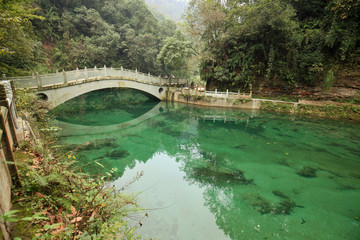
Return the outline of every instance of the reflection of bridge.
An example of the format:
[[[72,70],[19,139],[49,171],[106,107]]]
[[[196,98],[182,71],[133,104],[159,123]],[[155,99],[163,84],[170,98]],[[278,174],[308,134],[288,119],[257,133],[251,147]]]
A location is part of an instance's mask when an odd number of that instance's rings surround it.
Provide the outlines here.
[[[166,92],[171,85],[178,84],[185,84],[185,80],[174,80],[173,83],[167,79],[144,74],[137,71],[132,71],[121,68],[120,69],[108,68],[105,65],[104,68],[100,68],[77,70],[52,74],[41,75],[37,74],[32,76],[24,77],[9,78],[9,80],[13,80],[17,88],[33,88],[38,89],[38,95],[42,98],[47,100],[51,105],[52,108],[73,98],[88,92],[108,88],[115,88],[119,87],[124,88],[131,88],[146,92],[161,100],[166,99]]]
[[[206,114],[202,116],[197,116],[197,120],[206,121],[210,121],[214,122],[214,123],[218,121],[226,123],[229,122],[236,122],[234,123],[241,122],[249,122],[249,116],[243,117],[240,116],[238,117],[223,115],[206,115]]]
[[[83,125],[75,124],[59,121],[58,120],[56,125],[62,130],[58,134],[58,136],[64,136],[87,135],[99,135],[109,133],[113,133],[122,130],[131,128],[137,126],[142,123],[162,113],[170,111],[181,111],[184,106],[177,103],[173,103],[169,104],[165,102],[159,102],[157,105],[147,112],[137,118],[130,121],[117,124],[108,125],[104,126],[99,126]],[[209,121],[213,122],[234,123],[236,124],[242,122],[248,123],[254,116],[258,115],[258,111],[249,111],[245,114],[239,114],[232,115],[226,114],[226,109],[221,109],[225,111],[220,111],[216,114],[209,114],[205,113],[203,114],[195,112],[191,112],[191,115],[196,121],[201,122]],[[184,113],[185,116],[189,114]]]
[[[127,122],[116,124],[111,125],[101,126],[81,125],[68,123],[60,121],[57,121],[57,126],[62,130],[57,134],[60,136],[89,135],[90,134],[92,135],[108,133],[112,133],[117,131],[139,125],[141,123],[155,116],[160,114],[165,111],[166,107],[164,102],[159,102],[156,106],[144,114],[137,118]]]

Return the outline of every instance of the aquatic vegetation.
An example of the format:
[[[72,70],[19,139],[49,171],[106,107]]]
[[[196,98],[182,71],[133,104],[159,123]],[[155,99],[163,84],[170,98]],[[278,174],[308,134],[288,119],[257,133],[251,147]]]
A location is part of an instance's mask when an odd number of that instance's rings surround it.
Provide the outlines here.
[[[245,200],[248,200],[250,205],[257,211],[263,215],[264,214],[268,214],[272,212],[273,208],[269,201],[260,196],[261,195],[256,194],[256,195],[250,197]]]
[[[201,181],[207,182],[210,183],[219,183],[223,182],[230,183],[239,183],[245,185],[251,184],[253,183],[253,179],[247,179],[245,176],[243,171],[239,170],[229,170],[221,168],[210,166],[212,167],[193,168],[193,176]]]
[[[243,144],[241,144],[234,147],[236,149],[246,149],[247,145]]]
[[[282,192],[278,190],[273,190],[272,192],[274,195],[284,199],[288,199],[290,197],[287,196]]]
[[[297,206],[295,202],[289,199],[286,199],[282,201],[278,203],[278,204],[274,209],[274,214],[276,214],[289,215],[293,210]]]
[[[311,178],[318,176],[316,174],[316,172],[317,170],[311,167],[307,166],[306,166],[302,168],[297,174],[304,177]]]
[[[355,178],[360,179],[360,174],[358,173],[352,173],[348,176]]]
[[[277,131],[281,132],[281,130],[277,127],[275,127],[271,128]]]
[[[273,190],[272,193],[276,196],[283,199],[282,201],[272,203],[263,197],[258,194],[257,194],[244,198],[254,209],[263,215],[263,214],[267,214],[286,215],[290,215],[293,210],[295,207],[304,208],[303,206],[300,206],[296,204],[296,202],[291,199],[286,195],[282,192],[278,190]]]
[[[339,188],[339,190],[344,190],[342,191],[349,190],[355,190],[356,188],[352,186],[346,185],[341,185]]]

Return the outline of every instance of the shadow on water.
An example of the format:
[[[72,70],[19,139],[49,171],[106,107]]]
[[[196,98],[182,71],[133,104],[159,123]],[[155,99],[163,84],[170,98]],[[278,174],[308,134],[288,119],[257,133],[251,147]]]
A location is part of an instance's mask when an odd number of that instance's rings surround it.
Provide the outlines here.
[[[127,122],[140,116],[152,109],[159,103],[159,100],[152,97],[152,96],[138,90],[119,88],[113,88],[109,89],[103,89],[87,93],[72,99],[58,106],[50,112],[57,117],[55,118],[59,121],[73,124],[91,126],[101,126],[112,125]]]

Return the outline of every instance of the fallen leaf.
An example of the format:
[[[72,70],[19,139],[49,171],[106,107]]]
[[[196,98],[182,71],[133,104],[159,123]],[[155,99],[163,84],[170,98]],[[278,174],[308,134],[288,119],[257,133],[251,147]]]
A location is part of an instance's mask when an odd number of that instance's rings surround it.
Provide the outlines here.
[[[76,207],[71,206],[71,211],[74,216],[78,213],[77,212],[75,208]]]
[[[78,217],[74,218],[71,222],[71,223],[80,222],[82,219],[82,217]]]
[[[46,197],[46,196],[38,192],[36,192],[35,195],[40,198],[42,198]]]
[[[92,213],[90,218],[95,216],[97,214],[97,210],[94,210]]]
[[[60,207],[58,210],[58,214],[61,214],[63,211],[63,207]]]

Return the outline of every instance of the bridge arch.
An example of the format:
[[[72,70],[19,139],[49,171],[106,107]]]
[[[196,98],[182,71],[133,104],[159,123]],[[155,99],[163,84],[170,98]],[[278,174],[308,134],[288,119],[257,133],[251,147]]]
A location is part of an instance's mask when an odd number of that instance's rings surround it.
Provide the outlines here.
[[[104,79],[106,80],[101,80],[86,82],[79,84],[68,85],[68,86],[58,88],[54,87],[48,89],[42,90],[37,93],[39,97],[45,98],[50,103],[50,107],[53,108],[71,99],[89,92],[109,88],[127,88],[134,89],[145,92],[151,95],[160,100],[166,99],[166,92],[167,88],[166,86],[152,85],[135,81],[119,79]]]

